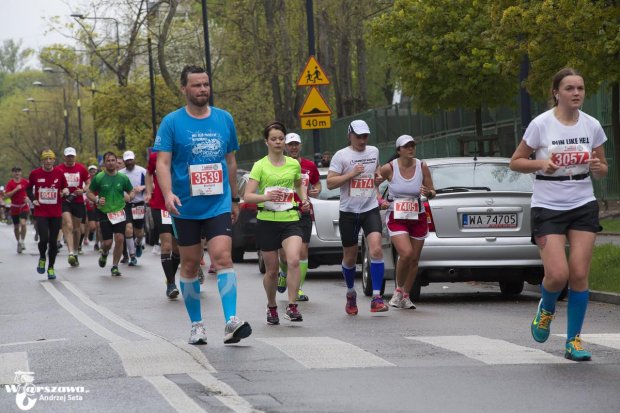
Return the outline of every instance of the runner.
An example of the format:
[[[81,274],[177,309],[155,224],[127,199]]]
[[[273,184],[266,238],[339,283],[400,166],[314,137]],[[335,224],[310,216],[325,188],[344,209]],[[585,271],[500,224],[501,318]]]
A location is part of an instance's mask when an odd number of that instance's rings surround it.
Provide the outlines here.
[[[146,169],[141,166],[135,164],[135,154],[131,151],[126,151],[123,155],[123,160],[126,167],[119,171],[128,177],[134,189],[135,195],[133,199],[125,206],[125,211],[127,218],[127,223],[125,233],[125,241],[129,257],[129,266],[133,266],[137,265],[137,257],[141,257],[143,248],[144,228],[145,204],[144,196]]]
[[[95,251],[99,251],[99,246],[101,237],[97,209],[95,203],[87,198],[85,193],[85,202],[87,218],[87,224],[86,239],[94,241],[93,250]],[[88,168],[88,172],[90,177],[89,182],[98,172],[98,167],[95,165],[90,165]]]
[[[70,195],[64,198],[62,205],[62,231],[68,250],[68,262],[73,267],[79,266],[78,255],[78,251],[81,247],[81,224],[86,214],[84,203],[84,187],[90,178],[89,174],[84,165],[76,162],[76,150],[72,147],[68,147],[64,149],[64,163],[60,164],[58,167],[64,174],[69,186]]]
[[[254,163],[245,189],[244,200],[249,203],[258,205],[256,232],[256,242],[264,260],[266,270],[263,280],[263,284],[267,298],[267,323],[273,325],[279,324],[276,299],[276,294],[278,283],[278,249],[283,248],[287,264],[288,304],[284,317],[293,322],[302,322],[303,318],[296,303],[300,279],[300,259],[303,232],[299,223],[299,208],[308,213],[309,205],[305,189],[302,184],[301,167],[299,161],[284,155],[286,128],[279,122],[272,122],[264,128],[263,135],[269,154]],[[299,204],[293,200],[295,191],[301,200]]]
[[[14,233],[17,243],[17,253],[21,253],[25,248],[25,237],[27,233],[27,220],[30,213],[30,208],[27,199],[26,189],[28,186],[28,181],[22,177],[22,169],[16,166],[12,168],[12,179],[10,179],[5,187],[5,196],[10,197],[11,201],[10,214],[14,228]]]
[[[239,211],[236,177],[237,165],[234,151],[239,149],[233,118],[228,112],[208,105],[210,90],[209,77],[204,69],[196,66],[184,66],[181,75],[181,91],[186,99],[187,105],[167,115],[161,123],[153,148],[158,151],[157,168],[158,180],[164,196],[166,209],[171,213],[181,256],[181,277],[180,284],[186,308],[192,324],[189,343],[194,344],[206,344],[206,332],[202,321],[200,297],[200,285],[197,275],[198,267],[203,254],[202,235],[206,236],[208,249],[214,260],[217,271],[218,285],[226,325],[224,340],[225,344],[235,343],[249,336],[252,331],[250,324],[241,320],[236,316],[237,288],[237,278],[231,258],[232,242],[232,221],[237,219]]]
[[[50,149],[46,149],[41,152],[40,158],[43,166],[32,171],[29,177],[28,188],[28,194],[34,205],[35,224],[38,230],[39,237],[38,248],[40,255],[36,271],[40,274],[45,274],[46,258],[46,252],[48,256],[47,277],[51,280],[56,278],[56,273],[54,268],[57,252],[57,239],[61,228],[62,216],[62,196],[68,196],[70,192],[64,173],[54,165],[56,161],[56,154]]]
[[[110,275],[115,276],[122,275],[118,268],[118,264],[122,255],[123,244],[126,224],[125,205],[134,197],[134,190],[127,176],[118,172],[116,155],[112,152],[106,152],[104,156],[104,171],[99,173],[91,180],[87,194],[88,199],[96,203],[99,213],[99,219],[102,236],[101,253],[99,260],[99,265],[103,269],[106,265],[108,253],[112,246],[112,241],[114,238],[113,263]]]
[[[388,308],[380,294],[383,283],[384,265],[381,243],[382,226],[377,195],[376,183],[383,180],[379,175],[379,152],[377,148],[366,144],[370,134],[369,126],[362,120],[355,120],[348,126],[348,138],[350,145],[336,152],[331,161],[327,178],[328,189],[340,188],[340,212],[339,225],[343,248],[343,257],[342,270],[347,286],[345,312],[350,315],[358,315],[357,296],[354,284],[358,251],[358,237],[362,228],[370,251],[370,269],[373,291],[373,298],[371,302],[371,312],[386,312]]]

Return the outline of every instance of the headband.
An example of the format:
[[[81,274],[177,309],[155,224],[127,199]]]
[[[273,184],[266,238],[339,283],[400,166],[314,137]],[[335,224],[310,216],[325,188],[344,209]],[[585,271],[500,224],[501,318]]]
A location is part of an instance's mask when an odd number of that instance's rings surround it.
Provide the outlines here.
[[[56,157],[55,153],[51,150],[44,150],[41,154],[41,158],[39,159],[43,160],[47,158],[51,158],[56,159]]]

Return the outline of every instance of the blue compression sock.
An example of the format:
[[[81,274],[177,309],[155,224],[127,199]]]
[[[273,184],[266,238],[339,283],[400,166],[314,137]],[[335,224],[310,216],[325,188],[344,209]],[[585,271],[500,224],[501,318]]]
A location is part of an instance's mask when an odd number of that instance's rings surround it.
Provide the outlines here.
[[[581,291],[582,292],[574,291],[569,289],[568,293],[567,316],[567,340],[569,340],[580,334],[583,324],[588,304],[589,296],[589,290]]]
[[[547,311],[554,313],[555,311],[556,303],[560,295],[562,290],[555,292],[551,292],[545,289],[541,283],[541,291],[542,303],[541,307]]]
[[[195,322],[201,321],[202,317],[201,316],[200,289],[200,284],[198,279],[190,282],[187,282],[182,279],[180,281],[180,286],[185,305],[190,319],[192,323]]]
[[[373,292],[380,291],[383,285],[384,271],[384,263],[383,259],[377,260],[371,259],[370,269],[370,273],[372,282]]]
[[[225,323],[229,321],[231,317],[236,316],[237,290],[237,279],[236,272],[231,268],[218,271],[217,279],[218,281],[218,286],[225,319]]]
[[[346,283],[348,289],[352,289],[354,286],[354,281],[356,273],[356,267],[348,268],[343,265],[345,264],[342,264],[342,270]]]

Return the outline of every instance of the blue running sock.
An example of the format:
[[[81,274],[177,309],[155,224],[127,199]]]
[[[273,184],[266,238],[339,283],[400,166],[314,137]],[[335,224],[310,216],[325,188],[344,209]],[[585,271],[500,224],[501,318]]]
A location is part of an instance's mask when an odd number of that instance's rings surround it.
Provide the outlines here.
[[[384,263],[383,259],[377,260],[371,258],[370,272],[372,283],[373,292],[377,292],[375,295],[380,293],[376,291],[380,291],[383,285],[384,271]]]
[[[552,313],[556,313],[555,312],[556,303],[562,291],[562,290],[556,292],[552,292],[545,289],[541,283],[541,289],[542,303],[541,307],[547,311]]]
[[[581,291],[574,291],[569,289],[568,293],[567,314],[567,340],[570,340],[580,334],[583,324],[589,300],[589,290]]]
[[[219,270],[217,276],[218,286],[225,319],[225,323],[229,321],[231,317],[236,316],[237,290],[237,278],[236,273],[233,268]]]
[[[180,286],[185,305],[190,319],[192,323],[201,321],[202,317],[201,316],[200,289],[200,284],[198,279],[190,282],[187,282],[182,279],[180,281]]]
[[[353,289],[354,285],[354,281],[356,273],[356,267],[348,268],[343,264],[342,265],[342,270],[346,283],[348,289]]]

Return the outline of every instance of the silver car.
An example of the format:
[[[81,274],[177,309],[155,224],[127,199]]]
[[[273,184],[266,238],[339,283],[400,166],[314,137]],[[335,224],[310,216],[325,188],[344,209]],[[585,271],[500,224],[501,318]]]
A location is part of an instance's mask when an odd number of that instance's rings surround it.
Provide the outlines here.
[[[422,198],[428,215],[429,231],[420,257],[418,274],[410,294],[413,300],[419,299],[421,287],[433,282],[450,282],[483,281],[498,282],[502,294],[516,295],[522,292],[525,281],[532,284],[541,284],[543,269],[537,246],[531,244],[530,219],[530,205],[533,183],[531,176],[511,171],[508,158],[479,158],[463,157],[430,159],[424,160],[430,169],[437,196],[430,200]],[[385,211],[382,211],[383,224],[382,243],[385,265],[385,280],[394,286],[395,270],[398,254],[391,244],[385,224]],[[362,280],[365,294],[371,296],[372,290],[369,273],[368,247],[363,245]],[[385,198],[387,194],[387,181],[378,188]]]

